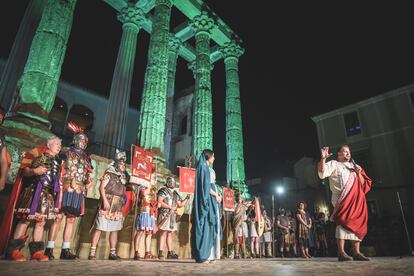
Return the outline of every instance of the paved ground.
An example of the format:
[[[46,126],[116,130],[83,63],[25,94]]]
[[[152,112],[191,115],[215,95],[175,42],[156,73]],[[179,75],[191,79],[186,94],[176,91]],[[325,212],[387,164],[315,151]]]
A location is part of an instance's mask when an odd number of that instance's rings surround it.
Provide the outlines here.
[[[20,263],[5,261],[0,261],[0,275],[46,275],[50,276],[55,275],[112,275],[116,274],[131,275],[168,275],[185,274],[189,275],[200,274],[222,274],[233,275],[240,274],[261,275],[350,275],[414,275],[414,257],[397,258],[387,257],[389,258],[373,258],[371,262],[353,262],[339,263],[333,258],[315,258],[310,260],[294,259],[275,259],[221,260],[211,264],[197,264],[190,260],[167,261],[132,261],[128,260],[118,261],[89,261],[85,260],[75,261],[55,261],[44,263],[31,261]]]

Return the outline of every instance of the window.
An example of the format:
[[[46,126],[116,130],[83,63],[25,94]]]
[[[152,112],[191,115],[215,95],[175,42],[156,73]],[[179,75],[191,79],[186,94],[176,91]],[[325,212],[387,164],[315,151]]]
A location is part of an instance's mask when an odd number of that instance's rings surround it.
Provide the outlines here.
[[[54,104],[49,114],[49,121],[51,122],[52,126],[52,132],[56,134],[61,135],[63,131],[68,110],[67,105],[65,101],[59,97],[56,97],[55,100]]]
[[[68,122],[73,121],[79,125],[81,127],[86,130],[88,130],[92,129],[94,120],[94,115],[93,111],[83,105],[75,104],[70,110],[68,118]]]
[[[180,135],[184,135],[187,134],[187,116],[186,116],[182,118],[181,123]]]
[[[361,128],[357,112],[355,110],[354,112],[348,113],[344,115],[345,126],[346,130],[347,136],[351,136],[356,135],[361,133]]]

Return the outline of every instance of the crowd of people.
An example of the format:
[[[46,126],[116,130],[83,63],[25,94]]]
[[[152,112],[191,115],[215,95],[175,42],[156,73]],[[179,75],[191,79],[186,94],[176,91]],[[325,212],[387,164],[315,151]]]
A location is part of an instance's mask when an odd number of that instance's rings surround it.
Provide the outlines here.
[[[72,260],[79,258],[70,248],[76,219],[85,215],[85,194],[93,185],[91,177],[94,170],[90,157],[87,152],[88,138],[81,128],[72,122],[67,128],[74,133],[73,142],[63,151],[61,138],[53,135],[48,138],[47,143],[24,153],[16,179],[11,192],[0,230],[0,253],[10,260],[25,262],[26,258],[20,251],[26,244],[28,227],[33,224],[33,232],[29,246],[31,259],[41,261],[54,260],[55,242],[60,224],[66,218],[60,259]],[[166,177],[165,187],[156,189],[156,172],[152,171],[150,183],[146,186],[131,185],[126,168],[126,152],[116,151],[113,161],[108,167],[100,180],[100,199],[92,230],[89,260],[96,260],[97,246],[102,232],[109,232],[110,260],[120,260],[117,253],[118,233],[124,226],[124,221],[131,209],[135,210],[133,226],[135,230],[134,244],[135,252],[134,260],[147,259],[175,259],[179,257],[173,249],[173,240],[177,227],[177,209],[187,205],[189,195],[182,199],[176,190],[176,182],[173,176]],[[236,206],[232,216],[232,229],[234,245],[234,258],[293,257],[313,258],[311,255],[328,256],[325,214],[317,209],[312,216],[306,211],[306,202],[298,202],[296,211],[290,213],[281,207],[275,220],[269,217],[256,196],[250,201],[245,201],[242,195],[238,195]],[[371,182],[362,169],[351,161],[349,147],[344,145],[340,150],[341,161],[324,162],[329,155],[327,147],[322,149],[318,171],[321,178],[328,177],[333,190],[332,202],[335,207],[332,218],[337,225],[335,237],[338,245],[338,257],[339,261],[358,260],[369,260],[359,250],[360,243],[367,231],[367,218],[365,193],[369,191]],[[191,210],[191,257],[200,263],[210,263],[222,258],[222,195],[217,185],[215,172],[212,168],[215,158],[213,151],[206,149],[201,154],[198,160],[195,183],[194,199]],[[10,161],[5,144],[4,136],[0,132],[1,176],[0,188],[3,189]],[[353,259],[345,253],[345,240],[351,240],[354,253]],[[153,255],[151,251],[152,236],[157,232],[158,236],[157,254]],[[44,243],[44,228],[47,221],[51,222],[46,247]],[[140,256],[140,246],[144,238],[144,256]],[[315,244],[313,252],[308,249]],[[168,251],[164,254],[165,243]],[[271,249],[276,245],[277,250]]]
[[[237,259],[251,257],[251,258],[294,257],[312,258],[312,256],[326,257],[329,256],[328,243],[328,219],[324,213],[319,211],[319,207],[316,207],[313,216],[306,211],[306,203],[302,201],[297,204],[297,209],[294,213],[283,208],[279,208],[278,213],[274,220],[268,216],[262,205],[262,211],[264,222],[264,229],[263,233],[258,239],[257,234],[255,217],[252,203],[244,201],[242,196],[239,196],[238,203],[233,216],[233,222],[235,242],[235,247],[234,258]],[[246,241],[248,245],[249,250],[246,250]]]

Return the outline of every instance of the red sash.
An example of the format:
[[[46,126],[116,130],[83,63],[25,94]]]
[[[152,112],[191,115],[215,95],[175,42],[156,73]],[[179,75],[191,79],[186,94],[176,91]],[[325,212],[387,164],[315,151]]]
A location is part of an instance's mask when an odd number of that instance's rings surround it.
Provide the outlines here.
[[[360,171],[365,181],[364,185],[361,182],[354,170],[350,174],[350,178],[345,186],[345,187],[335,206],[334,211],[331,218],[335,223],[352,232],[361,240],[364,238],[367,233],[368,212],[365,194],[370,191],[372,183],[371,179],[366,174],[364,170]]]

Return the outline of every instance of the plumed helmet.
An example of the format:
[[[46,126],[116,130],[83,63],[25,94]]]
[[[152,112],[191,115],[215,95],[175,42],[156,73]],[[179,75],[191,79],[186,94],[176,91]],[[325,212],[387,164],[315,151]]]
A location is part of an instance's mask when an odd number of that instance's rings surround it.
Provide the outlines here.
[[[74,135],[72,143],[73,144],[75,148],[82,149],[82,150],[86,149],[88,142],[88,138],[83,129],[74,122],[69,122],[66,128],[73,133],[74,133]]]

